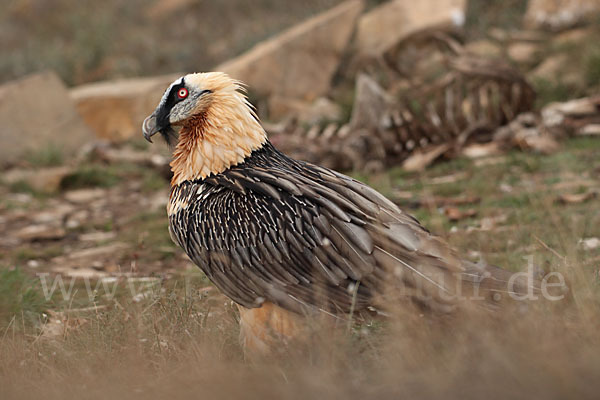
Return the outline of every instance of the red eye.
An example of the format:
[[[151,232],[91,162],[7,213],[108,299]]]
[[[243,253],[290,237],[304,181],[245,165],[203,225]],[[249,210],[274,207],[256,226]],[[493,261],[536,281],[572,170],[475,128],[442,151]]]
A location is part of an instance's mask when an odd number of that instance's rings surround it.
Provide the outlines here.
[[[183,99],[187,97],[188,95],[188,90],[186,88],[182,88],[178,90],[177,95],[179,99]]]

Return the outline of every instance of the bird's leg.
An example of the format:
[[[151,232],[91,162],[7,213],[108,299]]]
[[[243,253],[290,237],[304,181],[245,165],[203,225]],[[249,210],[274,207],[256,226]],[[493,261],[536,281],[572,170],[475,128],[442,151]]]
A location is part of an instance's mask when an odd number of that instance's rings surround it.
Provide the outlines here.
[[[240,316],[240,341],[246,354],[261,355],[265,355],[277,348],[274,344],[284,345],[292,341],[303,337],[307,331],[303,328],[304,324],[301,322],[302,316],[293,313],[266,301],[261,307],[250,309],[238,305]]]

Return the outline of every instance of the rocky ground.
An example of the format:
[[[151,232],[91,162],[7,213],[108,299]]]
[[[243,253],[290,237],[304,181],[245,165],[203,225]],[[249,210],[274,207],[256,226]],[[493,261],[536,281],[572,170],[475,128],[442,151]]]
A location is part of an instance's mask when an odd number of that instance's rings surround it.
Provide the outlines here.
[[[165,159],[128,144],[117,149],[96,148],[84,155],[78,164],[44,168],[43,187],[35,186],[38,170],[10,170],[2,178],[1,229],[2,265],[23,268],[33,274],[47,272],[80,278],[94,278],[140,276],[168,276],[197,269],[169,238],[165,208],[169,190]],[[471,256],[493,257],[501,245],[501,260],[507,250],[512,252],[511,261],[536,248],[538,242],[529,235],[538,228],[552,245],[567,246],[551,234],[542,215],[550,213],[552,217],[586,221],[570,245],[589,240],[592,251],[599,236],[597,207],[600,190],[600,141],[594,138],[569,139],[560,152],[550,155],[528,155],[514,151],[473,160],[464,156],[435,166],[424,172],[407,172],[400,168],[369,175],[354,173],[357,178],[365,180],[416,215],[433,230],[448,237],[459,247],[473,252]],[[524,220],[529,224],[528,229],[519,232]]]
[[[76,165],[48,167],[41,172],[28,170],[30,175],[45,174],[42,188],[31,184],[32,177],[24,174],[22,169],[10,171],[4,175],[2,214],[3,235],[2,246],[11,250],[9,263],[23,264],[35,270],[48,271],[70,275],[99,278],[111,274],[116,275],[138,273],[140,260],[144,266],[143,273],[168,272],[176,267],[181,268],[186,263],[177,255],[166,230],[165,209],[168,196],[168,179],[156,168],[164,168],[164,163],[157,167],[149,163],[136,163],[129,161],[104,161],[96,156],[100,151],[95,150],[86,156],[86,160]],[[147,153],[119,150],[128,154],[137,154],[148,160]]]

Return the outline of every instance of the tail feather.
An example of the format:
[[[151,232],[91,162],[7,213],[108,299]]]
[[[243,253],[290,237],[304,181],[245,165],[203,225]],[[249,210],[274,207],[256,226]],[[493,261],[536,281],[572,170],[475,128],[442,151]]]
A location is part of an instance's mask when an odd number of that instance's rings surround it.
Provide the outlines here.
[[[521,272],[513,272],[491,265],[483,263],[475,263],[464,260],[462,261],[463,271],[461,275],[462,282],[467,284],[463,286],[473,294],[478,295],[488,300],[495,301],[499,301],[508,297],[517,300],[521,300],[525,299],[529,296],[535,296],[541,292],[541,281],[533,271]]]

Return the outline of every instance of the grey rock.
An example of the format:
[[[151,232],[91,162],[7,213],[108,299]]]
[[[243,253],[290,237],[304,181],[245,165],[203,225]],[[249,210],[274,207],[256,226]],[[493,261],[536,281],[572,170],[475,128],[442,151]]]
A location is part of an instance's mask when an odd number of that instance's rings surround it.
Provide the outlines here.
[[[0,131],[0,159],[2,163],[10,163],[18,161],[29,154],[38,152],[49,146],[59,149],[66,155],[75,153],[77,149],[92,138],[92,134],[79,115],[75,106],[71,99],[65,86],[54,72],[44,72],[6,83],[0,86],[0,120],[2,124]]]

